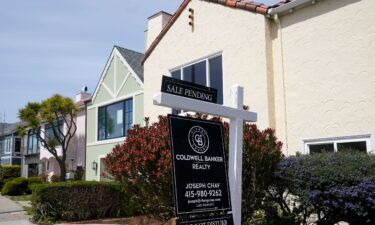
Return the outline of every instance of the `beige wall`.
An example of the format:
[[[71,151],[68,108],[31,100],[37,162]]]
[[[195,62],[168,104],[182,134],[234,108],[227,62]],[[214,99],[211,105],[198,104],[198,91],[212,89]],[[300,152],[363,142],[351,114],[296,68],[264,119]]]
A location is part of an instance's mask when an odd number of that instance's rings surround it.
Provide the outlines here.
[[[160,91],[161,76],[172,69],[212,54],[222,52],[223,58],[224,88],[224,104],[229,106],[229,90],[232,85],[237,83],[245,87],[245,104],[250,106],[250,110],[258,113],[258,124],[260,128],[271,127],[276,129],[277,136],[284,144],[283,152],[288,155],[294,154],[298,151],[304,152],[303,140],[370,134],[375,136],[375,15],[374,10],[375,0],[325,0],[280,17],[281,29],[274,20],[268,19],[262,15],[199,0],[192,0],[144,64],[145,75],[144,92],[144,107],[145,115],[155,119],[157,115],[170,113],[167,108],[154,106],[152,102],[153,94]],[[188,7],[195,10],[195,26],[193,30],[188,24]],[[373,140],[370,146],[375,149]]]
[[[161,83],[161,76],[168,73],[169,70],[212,54],[222,52],[223,59],[224,87],[224,104],[229,105],[229,90],[231,86],[237,83],[244,86],[245,92],[244,103],[250,106],[251,110],[257,112],[263,112],[258,115],[258,124],[262,127],[268,127],[269,123],[267,87],[267,77],[266,54],[264,50],[266,45],[265,24],[266,20],[264,16],[246,11],[231,8],[220,5],[199,0],[193,0],[182,13],[175,23],[164,37],[144,64],[145,77],[144,90],[144,110],[145,116],[149,116],[154,120],[158,114],[166,114],[171,111],[166,108],[154,106],[152,99],[153,94],[160,91]],[[188,11],[189,7],[194,9],[194,30],[189,26]]]
[[[369,134],[375,135],[375,14],[374,9],[375,1],[371,0],[326,0],[281,17],[281,33],[276,24],[272,21],[272,46],[275,83],[276,103],[276,122],[277,134],[285,141],[285,133],[287,133],[288,143],[288,153],[293,154],[297,151],[303,152],[303,139],[334,137]],[[283,79],[285,83],[285,92],[283,92]],[[286,103],[286,115],[284,109],[284,103]],[[374,142],[371,149],[375,149]],[[285,117],[287,122],[285,127]]]

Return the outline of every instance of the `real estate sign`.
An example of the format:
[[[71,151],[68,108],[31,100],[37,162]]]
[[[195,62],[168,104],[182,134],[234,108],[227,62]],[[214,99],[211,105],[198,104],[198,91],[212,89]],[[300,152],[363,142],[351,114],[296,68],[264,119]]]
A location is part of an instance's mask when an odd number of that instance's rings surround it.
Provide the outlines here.
[[[211,121],[201,120],[173,115],[169,115],[168,118],[172,152],[174,191],[175,197],[176,215],[178,216],[186,214],[219,211],[226,211],[231,210],[230,194],[227,173],[224,150],[223,131],[221,123]]]
[[[171,77],[163,76],[162,81],[162,86],[161,91],[165,93],[171,94],[184,97],[198,100],[207,102],[216,103],[217,101],[217,90],[213,88],[208,87],[185,81],[177,79]]]
[[[233,219],[231,214],[227,215],[229,216],[217,217],[219,218],[203,219],[187,221],[181,221],[177,220],[176,223],[176,225],[233,225]]]

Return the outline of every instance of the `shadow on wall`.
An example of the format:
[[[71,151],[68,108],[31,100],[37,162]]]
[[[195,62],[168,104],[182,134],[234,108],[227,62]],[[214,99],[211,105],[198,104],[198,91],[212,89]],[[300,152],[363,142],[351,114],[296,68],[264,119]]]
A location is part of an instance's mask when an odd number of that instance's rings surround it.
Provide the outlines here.
[[[362,1],[364,0],[339,0],[341,1],[333,0],[327,0],[323,1],[318,1],[315,5],[309,6],[309,5],[304,8],[299,9],[293,12],[293,16],[288,17],[289,14],[286,15],[286,17],[282,17],[282,27],[284,28],[312,18],[320,16],[327,13],[331,12],[358,2]],[[305,10],[309,8],[312,8],[309,10]]]
[[[85,144],[86,138],[85,140],[85,135],[81,134],[77,135],[75,135],[73,139],[71,141],[69,149],[67,152],[67,161],[71,161],[69,162],[69,169],[76,169],[77,166],[81,166],[84,167],[85,165]]]

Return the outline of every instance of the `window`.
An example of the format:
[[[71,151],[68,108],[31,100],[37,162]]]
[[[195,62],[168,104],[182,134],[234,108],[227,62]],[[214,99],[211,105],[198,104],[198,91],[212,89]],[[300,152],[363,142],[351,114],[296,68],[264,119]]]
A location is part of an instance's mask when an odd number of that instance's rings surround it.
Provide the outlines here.
[[[356,136],[341,137],[333,138],[327,138],[319,139],[305,140],[304,143],[306,153],[313,154],[325,152],[332,152],[341,151],[346,149],[350,149],[355,150],[366,153],[371,151],[370,135],[360,135]]]
[[[184,66],[175,70],[171,72],[171,77],[187,81],[206,86],[214,88],[218,90],[217,103],[219,104],[223,104],[223,75],[222,60],[222,56],[221,55],[217,56],[214,56],[190,65]]]
[[[103,140],[117,138],[126,136],[128,131],[131,127],[133,123],[133,99],[129,99],[122,101],[109,105],[98,108],[98,140]]]
[[[60,139],[60,140],[64,137],[62,137],[63,135],[59,131],[63,132],[63,126],[64,124],[62,120],[58,123],[59,128],[58,129],[56,122],[52,127],[51,124],[46,124],[45,127],[45,140],[47,141],[51,139],[56,139],[54,132],[54,128]],[[57,141],[57,144],[60,145],[59,141]],[[60,128],[60,131],[59,130]]]
[[[9,137],[5,137],[3,141],[3,150],[4,154],[10,154],[12,150],[13,138],[12,136],[7,136]]]
[[[39,145],[39,141],[36,134],[35,134],[30,130],[29,129],[28,135],[27,150],[27,154],[33,154],[38,153],[40,149]]]
[[[17,153],[20,153],[21,149],[21,139],[19,138],[15,138],[15,150],[13,150]]]

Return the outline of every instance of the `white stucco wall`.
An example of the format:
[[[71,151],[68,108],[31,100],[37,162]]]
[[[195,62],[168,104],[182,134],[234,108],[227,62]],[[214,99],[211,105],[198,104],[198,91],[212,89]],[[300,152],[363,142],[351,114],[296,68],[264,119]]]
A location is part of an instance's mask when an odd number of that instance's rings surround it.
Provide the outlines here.
[[[327,0],[317,2],[317,4],[296,11],[280,18],[282,31],[278,30],[276,24],[272,22],[272,44],[276,99],[276,128],[278,136],[285,142],[285,133],[287,133],[288,143],[288,154],[293,154],[297,151],[303,152],[303,139],[335,137],[368,134],[375,135],[375,10],[375,0]],[[283,88],[283,74],[285,83],[285,103]],[[286,102],[286,115],[283,109]],[[374,140],[371,148],[375,149]],[[285,117],[287,128],[285,129]]]
[[[160,114],[166,114],[170,112],[167,108],[154,106],[152,99],[153,94],[160,91],[162,74],[167,75],[169,70],[212,54],[222,52],[223,62],[223,72],[224,104],[229,106],[229,90],[231,86],[237,83],[243,86],[245,91],[244,104],[250,106],[250,111],[263,112],[258,114],[258,125],[263,128],[268,127],[269,123],[267,92],[267,68],[265,48],[266,43],[265,26],[266,18],[262,15],[253,13],[248,11],[230,8],[217,4],[199,0],[192,0],[174,24],[166,34],[144,64],[145,79],[144,86],[144,108],[145,116],[150,116],[153,121]],[[189,7],[194,9],[194,30],[189,24],[188,11]]]

